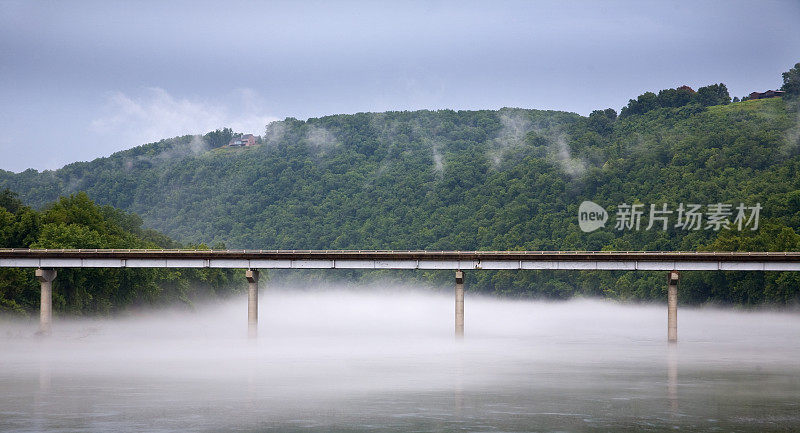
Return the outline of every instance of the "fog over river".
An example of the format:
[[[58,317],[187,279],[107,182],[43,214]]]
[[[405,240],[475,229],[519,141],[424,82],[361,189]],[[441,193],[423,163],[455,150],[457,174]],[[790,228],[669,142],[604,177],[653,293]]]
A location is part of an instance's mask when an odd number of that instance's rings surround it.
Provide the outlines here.
[[[550,302],[487,298],[467,293],[465,308],[465,340],[456,342],[453,335],[454,300],[452,290],[430,291],[391,287],[290,289],[271,286],[261,291],[258,340],[247,340],[247,295],[199,307],[194,311],[160,310],[133,313],[112,319],[70,320],[56,317],[51,338],[35,338],[36,323],[0,320],[0,431],[396,431],[659,431],[677,428],[704,431],[780,431],[800,429],[800,315],[797,311],[775,312],[678,307],[678,346],[667,345],[666,305],[633,305],[597,300]]]

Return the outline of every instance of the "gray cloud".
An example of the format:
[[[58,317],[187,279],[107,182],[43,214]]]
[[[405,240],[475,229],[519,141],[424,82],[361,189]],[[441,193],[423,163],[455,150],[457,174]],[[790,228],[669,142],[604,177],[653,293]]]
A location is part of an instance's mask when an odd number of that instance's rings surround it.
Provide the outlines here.
[[[219,102],[204,101],[200,99],[178,98],[159,88],[148,88],[138,95],[132,96],[116,91],[107,96],[105,113],[91,122],[89,130],[102,137],[120,142],[130,147],[171,137],[189,134],[199,134],[223,127],[231,127],[235,131],[259,134],[263,129],[265,124],[275,118],[264,114],[257,104],[257,97],[253,91],[248,89],[239,90],[227,100]]]
[[[211,2],[169,2],[132,5],[122,2],[44,3],[0,1],[0,124],[6,136],[0,141],[1,168],[19,170],[31,166],[50,169],[80,159],[89,159],[146,142],[177,135],[199,133],[229,125],[255,133],[262,132],[268,118],[304,118],[363,111],[430,109],[495,109],[506,106],[574,111],[585,115],[595,108],[620,107],[640,93],[683,84],[695,86],[724,81],[735,96],[780,85],[780,74],[796,63],[800,36],[794,29],[800,15],[800,4],[793,2],[712,1],[689,3],[554,1],[509,1],[498,5],[475,2],[398,3],[376,2],[315,3],[312,7],[302,2],[229,2],[224,9]],[[739,30],[753,15],[771,25]],[[244,16],[253,22],[244,36],[239,27]],[[741,61],[758,51],[759,62]],[[33,151],[17,152],[22,141]]]

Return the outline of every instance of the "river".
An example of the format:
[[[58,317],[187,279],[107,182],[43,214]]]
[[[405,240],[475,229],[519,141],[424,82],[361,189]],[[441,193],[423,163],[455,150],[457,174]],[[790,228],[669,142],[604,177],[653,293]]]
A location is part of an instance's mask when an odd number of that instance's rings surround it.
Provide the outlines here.
[[[777,431],[800,430],[800,316],[795,312],[751,312],[720,308],[678,308],[679,344],[666,344],[666,305],[630,305],[597,300],[550,302],[494,299],[467,294],[465,307],[466,337],[462,342],[453,339],[453,297],[449,291],[433,292],[394,287],[354,289],[296,290],[273,288],[261,292],[259,338],[254,342],[246,339],[246,299],[242,297],[198,306],[194,311],[158,309],[109,319],[69,320],[56,318],[50,338],[34,338],[35,322],[0,321],[0,432],[279,431],[341,432],[385,431],[398,432],[431,431],[517,432],[526,431]]]

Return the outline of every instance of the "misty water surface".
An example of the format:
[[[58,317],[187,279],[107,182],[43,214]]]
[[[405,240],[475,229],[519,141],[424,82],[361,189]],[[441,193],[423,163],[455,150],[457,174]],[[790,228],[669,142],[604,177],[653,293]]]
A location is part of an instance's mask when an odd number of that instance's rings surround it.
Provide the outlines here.
[[[623,430],[780,431],[800,428],[800,318],[796,312],[748,312],[719,309],[679,309],[679,345],[671,349],[666,342],[666,307],[662,305],[639,306],[592,300],[553,303],[483,298],[468,294],[465,307],[466,339],[457,343],[453,337],[453,296],[449,290],[435,293],[397,288],[294,290],[270,288],[261,293],[259,335],[257,342],[246,340],[246,297],[198,307],[196,311],[153,311],[112,319],[67,321],[56,318],[52,338],[34,338],[36,323],[0,321],[0,431],[474,431],[552,431]]]

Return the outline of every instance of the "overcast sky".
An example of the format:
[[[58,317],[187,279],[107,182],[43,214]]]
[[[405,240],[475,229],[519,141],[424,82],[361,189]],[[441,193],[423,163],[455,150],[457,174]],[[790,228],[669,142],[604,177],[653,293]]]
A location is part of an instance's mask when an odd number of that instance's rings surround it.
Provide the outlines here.
[[[781,74],[800,60],[800,5],[799,1],[573,2],[556,1],[414,2],[133,2],[0,1],[0,169],[19,171],[29,168],[54,169],[75,161],[89,160],[147,142],[229,126],[238,131],[262,134],[266,122],[291,116],[302,119],[332,114],[371,111],[431,109],[495,109],[506,106],[571,111],[586,115],[594,109],[612,107],[618,110],[639,93],[687,84],[693,87],[724,81],[734,97],[781,86]]]

